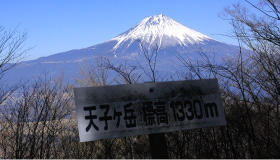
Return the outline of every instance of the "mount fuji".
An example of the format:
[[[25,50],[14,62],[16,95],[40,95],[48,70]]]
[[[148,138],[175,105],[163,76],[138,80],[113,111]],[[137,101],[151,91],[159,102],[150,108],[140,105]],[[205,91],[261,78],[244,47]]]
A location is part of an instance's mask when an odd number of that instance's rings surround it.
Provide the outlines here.
[[[93,63],[95,58],[102,57],[107,57],[113,64],[118,64],[126,62],[135,65],[147,66],[143,54],[143,46],[147,51],[151,51],[157,46],[158,52],[157,71],[161,73],[165,76],[169,76],[182,69],[182,65],[178,59],[178,56],[185,57],[195,61],[200,59],[200,53],[206,53],[219,61],[224,57],[236,54],[239,50],[239,47],[223,43],[215,40],[194,30],[187,27],[164,15],[163,14],[147,17],[134,27],[116,37],[113,38],[103,43],[80,49],[76,49],[39,58],[35,60],[25,61],[8,71],[1,80],[0,85],[14,85],[20,82],[24,83],[32,81],[41,76],[47,75],[53,77],[61,76],[64,72],[64,81],[67,82],[73,83],[75,79],[79,77],[80,68],[85,64]]]

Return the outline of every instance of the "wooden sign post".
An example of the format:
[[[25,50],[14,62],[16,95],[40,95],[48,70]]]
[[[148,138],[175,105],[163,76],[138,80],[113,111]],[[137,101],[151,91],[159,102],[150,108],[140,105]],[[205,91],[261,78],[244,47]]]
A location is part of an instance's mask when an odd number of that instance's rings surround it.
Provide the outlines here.
[[[157,145],[156,148],[152,147],[152,155],[159,154],[160,147],[165,147],[158,142],[164,142],[160,133],[171,132],[173,131],[208,127],[221,126],[226,124],[224,113],[220,98],[218,84],[216,79],[210,79],[206,80],[176,81],[168,82],[133,84],[93,87],[75,88],[74,92],[80,140],[82,142],[111,138],[149,134],[151,146]],[[158,158],[166,158],[167,152],[163,151]]]
[[[150,147],[151,157],[154,159],[167,159],[169,158],[168,155],[167,149],[165,136],[164,133],[159,133],[155,134],[149,134],[149,139],[150,145],[151,149]]]

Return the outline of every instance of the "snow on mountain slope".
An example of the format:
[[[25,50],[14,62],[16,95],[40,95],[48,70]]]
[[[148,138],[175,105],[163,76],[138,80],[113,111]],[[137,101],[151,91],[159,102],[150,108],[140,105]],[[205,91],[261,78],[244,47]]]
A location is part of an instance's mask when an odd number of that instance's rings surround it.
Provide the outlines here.
[[[127,41],[129,41],[128,45],[125,47],[129,47],[135,40],[139,40],[146,43],[151,45],[157,43],[161,49],[170,46],[178,45],[187,46],[191,44],[199,43],[205,40],[209,40],[212,39],[207,36],[193,30],[183,25],[164,15],[160,14],[161,15],[152,16],[148,17],[141,21],[138,25],[124,33],[112,39],[118,41],[116,45],[112,48],[115,50]]]
[[[239,48],[235,46],[219,42],[209,37],[191,29],[183,25],[164,15],[155,15],[143,19],[139,24],[120,35],[105,42],[89,47],[81,49],[76,49],[60,53],[30,61],[23,62],[7,72],[4,78],[0,80],[0,85],[16,85],[20,80],[23,84],[27,81],[31,82],[39,77],[46,76],[46,75],[54,77],[59,76],[64,72],[64,82],[74,82],[74,79],[79,78],[79,74],[80,68],[89,63],[94,63],[94,58],[104,56],[110,59],[114,64],[128,62],[133,65],[138,65],[147,66],[139,44],[140,42],[148,49],[152,49],[156,45],[159,47],[157,69],[160,72],[166,74],[163,76],[169,76],[176,72],[178,66],[182,66],[178,60],[178,55],[196,60],[200,58],[198,53],[206,53],[209,55],[215,55],[216,59],[219,60],[225,55],[233,54],[238,52]]]

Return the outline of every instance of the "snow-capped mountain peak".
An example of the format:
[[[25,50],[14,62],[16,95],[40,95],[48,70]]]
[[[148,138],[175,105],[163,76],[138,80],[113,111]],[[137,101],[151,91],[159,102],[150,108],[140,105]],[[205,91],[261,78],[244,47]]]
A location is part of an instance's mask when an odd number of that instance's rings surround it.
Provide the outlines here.
[[[69,82],[75,84],[75,80],[80,79],[81,68],[85,71],[84,69],[89,69],[88,65],[98,66],[99,62],[99,58],[104,57],[108,58],[112,64],[118,66],[124,64],[137,67],[137,73],[142,73],[141,79],[146,82],[150,78],[146,76],[144,72],[149,70],[147,62],[137,41],[144,42],[145,47],[151,47],[150,50],[156,43],[160,48],[160,52],[158,58],[156,71],[162,78],[177,77],[178,73],[185,72],[186,68],[182,68],[182,64],[178,60],[178,55],[189,58],[195,62],[201,58],[198,53],[202,52],[210,56],[215,58],[215,62],[221,62],[221,59],[226,55],[234,55],[239,52],[240,48],[236,46],[225,44],[214,40],[181,24],[166,16],[162,15],[156,15],[144,19],[137,25],[126,32],[108,41],[85,48],[72,50],[60,53],[30,61],[24,61],[7,72],[4,77],[0,79],[0,85],[5,86],[15,86],[20,83],[34,82],[34,80],[40,77],[45,78],[47,73],[51,77],[61,77],[63,72],[65,85]],[[116,76],[112,72],[108,72],[108,81],[112,81]]]
[[[137,25],[126,32],[110,40],[116,40],[117,42],[113,49],[117,49],[119,47],[124,44],[128,47],[136,40],[149,44],[150,46],[156,43],[163,48],[169,46],[181,45],[182,46],[188,46],[189,44],[193,44],[203,42],[201,41],[212,39],[207,36],[202,34],[187,27],[164,15],[160,14],[161,15],[149,16],[144,19]]]

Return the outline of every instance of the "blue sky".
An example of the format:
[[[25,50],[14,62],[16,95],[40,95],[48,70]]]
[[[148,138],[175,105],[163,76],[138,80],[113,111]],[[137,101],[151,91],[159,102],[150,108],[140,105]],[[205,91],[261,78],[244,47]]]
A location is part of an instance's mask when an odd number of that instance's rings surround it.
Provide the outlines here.
[[[224,8],[230,6],[235,3],[245,3],[240,0],[149,0],[83,0],[7,0],[1,0],[0,11],[1,9],[0,20],[0,24],[8,29],[12,29],[17,28],[21,32],[26,32],[28,36],[25,46],[31,49],[24,58],[28,60],[65,51],[87,47],[103,42],[112,38],[134,26],[147,16],[156,15],[161,13],[172,18],[180,23],[215,39],[226,43],[235,44],[235,41],[220,34],[228,34],[232,31],[229,23],[218,16],[223,13]]]

